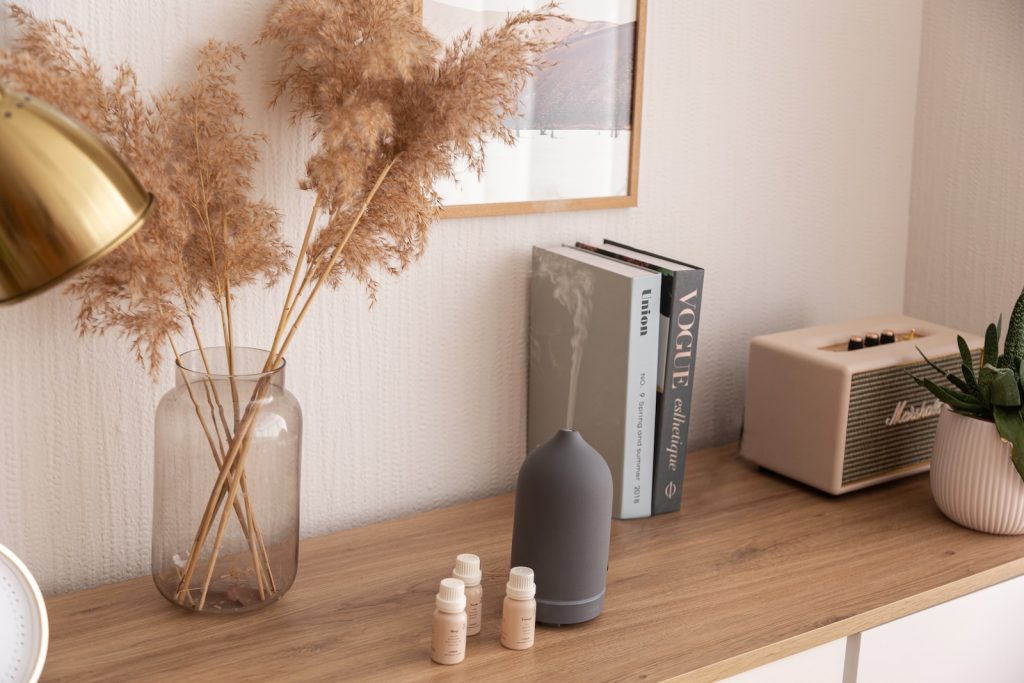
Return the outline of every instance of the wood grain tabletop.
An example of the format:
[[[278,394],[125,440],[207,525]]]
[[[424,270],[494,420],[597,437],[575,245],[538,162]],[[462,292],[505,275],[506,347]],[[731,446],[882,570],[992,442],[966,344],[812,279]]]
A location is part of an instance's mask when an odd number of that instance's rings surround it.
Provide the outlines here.
[[[499,646],[500,609],[509,563],[513,500],[509,494],[303,541],[297,583],[280,602],[261,611],[235,616],[191,614],[170,605],[157,592],[148,577],[50,598],[51,641],[44,681],[268,681],[409,680],[496,681],[715,680],[866,629],[1024,573],[1024,538],[993,536],[966,530],[945,519],[933,503],[926,474],[834,498],[747,465],[730,446],[693,453],[688,457],[681,513],[614,523],[605,613],[591,623],[568,627],[538,627],[535,648],[517,653]],[[461,551],[479,554],[484,568],[484,626],[481,634],[469,639],[466,661],[448,668],[429,661],[430,628],[434,594]]]

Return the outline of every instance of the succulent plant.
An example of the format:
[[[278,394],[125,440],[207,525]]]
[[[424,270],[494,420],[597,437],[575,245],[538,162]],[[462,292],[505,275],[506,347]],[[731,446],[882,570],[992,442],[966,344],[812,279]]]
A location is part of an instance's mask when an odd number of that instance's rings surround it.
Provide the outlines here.
[[[993,421],[1000,436],[1012,445],[1012,461],[1018,473],[1024,480],[1024,392],[1024,301],[1024,290],[1015,303],[1009,322],[1002,355],[999,354],[998,344],[1001,335],[1002,317],[997,323],[989,324],[986,330],[984,346],[978,367],[974,368],[972,352],[962,337],[957,338],[962,361],[960,376],[944,371],[918,350],[929,366],[938,372],[952,386],[942,386],[929,379],[910,375],[916,383],[927,389],[937,398],[955,411],[972,417]]]

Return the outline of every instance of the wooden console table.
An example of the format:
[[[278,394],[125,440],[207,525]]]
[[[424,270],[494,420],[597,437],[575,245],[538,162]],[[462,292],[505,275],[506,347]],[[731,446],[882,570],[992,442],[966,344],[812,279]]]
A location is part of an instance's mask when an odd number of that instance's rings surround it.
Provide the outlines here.
[[[590,624],[558,628],[539,627],[534,649],[514,653],[499,646],[500,607],[508,569],[513,501],[505,495],[303,541],[298,580],[281,602],[262,611],[234,617],[195,615],[176,609],[159,596],[148,577],[48,599],[52,640],[43,680],[192,681],[476,680],[589,680],[705,681],[733,674],[884,623],[1024,573],[1024,544],[1018,539],[974,533],[945,520],[932,501],[925,475],[834,498],[752,468],[738,459],[735,445],[689,455],[682,513],[614,524],[606,612]],[[469,640],[466,662],[450,668],[429,660],[430,616],[439,579],[448,575],[457,552],[479,553],[485,570],[483,633]]]

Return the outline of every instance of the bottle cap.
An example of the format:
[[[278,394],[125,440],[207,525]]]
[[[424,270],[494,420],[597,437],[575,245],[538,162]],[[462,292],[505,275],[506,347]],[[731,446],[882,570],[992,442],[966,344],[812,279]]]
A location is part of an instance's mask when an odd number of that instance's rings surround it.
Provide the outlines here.
[[[456,613],[464,611],[466,606],[465,585],[460,579],[450,578],[441,580],[438,594],[436,596],[436,606],[439,611],[450,613]]]
[[[456,559],[456,564],[453,570],[453,577],[462,580],[466,587],[476,586],[480,584],[482,575],[480,559],[477,555],[465,553],[467,554],[459,554]]]
[[[536,591],[536,587],[534,581],[534,574],[533,570],[527,567],[513,567],[510,572],[509,580],[506,586],[506,595],[511,598],[519,600],[526,600],[534,598]]]

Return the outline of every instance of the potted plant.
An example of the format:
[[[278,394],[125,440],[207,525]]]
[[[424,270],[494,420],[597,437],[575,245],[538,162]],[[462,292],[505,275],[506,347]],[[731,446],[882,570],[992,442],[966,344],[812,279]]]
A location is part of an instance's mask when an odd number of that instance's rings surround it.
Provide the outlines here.
[[[926,378],[911,377],[920,385],[926,388],[949,408],[941,414],[936,434],[931,467],[931,488],[937,505],[947,517],[968,528],[995,534],[1024,534],[1024,400],[1024,294],[1022,290],[1010,318],[1002,355],[998,350],[1002,321],[988,326],[980,361],[975,368],[971,351],[963,338],[958,337],[962,363],[960,376],[943,371],[925,357],[930,366],[950,384],[944,387]]]

